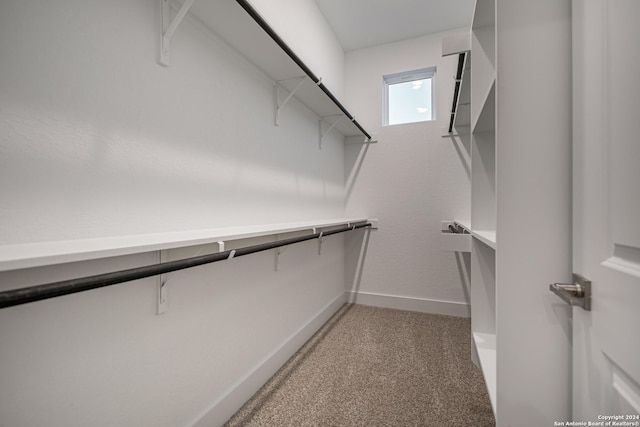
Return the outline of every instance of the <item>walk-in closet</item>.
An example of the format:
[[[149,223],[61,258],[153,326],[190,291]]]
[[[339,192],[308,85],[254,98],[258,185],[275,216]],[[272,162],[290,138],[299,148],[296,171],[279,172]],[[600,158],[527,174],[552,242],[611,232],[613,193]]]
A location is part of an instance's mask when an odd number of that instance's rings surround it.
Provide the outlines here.
[[[635,0],[0,0],[0,427],[435,426],[640,426],[640,345],[632,333],[640,323],[640,195],[636,187],[640,179],[640,85],[633,80],[640,71],[640,3]]]

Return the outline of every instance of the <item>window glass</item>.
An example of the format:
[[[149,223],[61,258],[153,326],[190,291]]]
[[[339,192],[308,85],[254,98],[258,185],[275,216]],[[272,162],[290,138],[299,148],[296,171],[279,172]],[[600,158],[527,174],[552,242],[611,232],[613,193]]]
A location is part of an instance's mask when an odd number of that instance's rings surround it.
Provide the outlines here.
[[[384,76],[385,94],[385,110],[384,125],[392,125],[410,123],[434,120],[433,107],[433,84],[435,68],[426,69]]]

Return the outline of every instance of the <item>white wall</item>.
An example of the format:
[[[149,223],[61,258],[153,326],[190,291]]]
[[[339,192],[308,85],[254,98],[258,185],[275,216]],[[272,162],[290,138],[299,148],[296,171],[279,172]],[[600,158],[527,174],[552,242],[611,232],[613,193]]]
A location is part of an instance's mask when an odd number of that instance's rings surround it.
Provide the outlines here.
[[[359,302],[454,314],[467,314],[469,256],[440,250],[440,220],[464,220],[469,218],[470,189],[469,182],[469,138],[441,138],[441,128],[448,126],[458,56],[441,57],[441,41],[444,36],[466,30],[458,30],[350,52],[346,53],[345,100],[358,113],[358,120],[369,130],[377,134],[378,143],[370,145],[350,144],[346,146],[345,157],[347,184],[347,212],[358,212],[380,219],[380,229],[372,234],[361,275],[351,287],[359,292]],[[437,66],[436,87],[437,121],[382,127],[382,75],[432,66]],[[352,258],[349,265],[356,263]]]
[[[321,152],[317,147],[317,117],[294,101],[282,126],[273,126],[273,83],[192,19],[182,23],[172,41],[172,64],[168,69],[157,64],[160,24],[160,1],[1,1],[0,6],[0,244],[10,244],[336,217],[344,214],[344,156],[342,140],[329,134]],[[208,426],[222,423],[341,304],[344,290],[344,246],[342,236],[327,237],[320,257],[315,242],[306,242],[282,253],[279,272],[274,272],[274,253],[267,252],[169,275],[169,312],[155,315],[156,278],[0,310],[0,424],[27,426],[188,426],[202,419]],[[0,290],[158,262],[157,253],[1,273]],[[216,251],[217,246],[168,251],[170,259]],[[255,241],[233,243],[245,246]]]
[[[334,133],[320,152],[317,148],[317,117],[294,103],[287,110],[287,126],[273,127],[273,87],[268,80],[206,31],[187,22],[179,28],[172,42],[172,65],[169,69],[158,65],[159,0],[143,0],[134,2],[2,2],[0,34],[0,149],[0,191],[4,199],[0,212],[0,243],[12,243],[202,228],[231,224],[264,223],[341,216],[343,212],[343,147]]]
[[[28,427],[115,426],[192,426],[204,417],[203,426],[220,425],[238,409],[342,304],[344,293],[344,240],[333,236],[324,241],[322,256],[318,255],[316,242],[310,241],[289,248],[281,255],[279,271],[275,272],[273,251],[168,274],[169,310],[156,316],[156,278],[149,278],[115,286],[0,310],[0,425]],[[157,254],[147,254],[4,273],[0,273],[0,283],[15,285],[37,284],[155,263]],[[169,251],[168,260],[214,252],[217,245]],[[228,246],[256,244],[265,240],[240,241]]]
[[[252,5],[258,10],[261,15],[286,43],[314,73],[317,77],[322,78],[322,82],[338,99],[342,99],[344,92],[344,52],[340,43],[326,21],[315,0],[251,0]]]

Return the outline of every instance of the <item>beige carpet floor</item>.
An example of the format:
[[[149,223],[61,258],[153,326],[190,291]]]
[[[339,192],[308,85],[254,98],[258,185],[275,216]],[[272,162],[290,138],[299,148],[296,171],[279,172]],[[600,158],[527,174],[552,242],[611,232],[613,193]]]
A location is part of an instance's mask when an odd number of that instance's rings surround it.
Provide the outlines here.
[[[244,426],[458,426],[494,426],[495,422],[481,372],[470,360],[470,319],[349,304],[342,307],[225,425],[229,427]]]

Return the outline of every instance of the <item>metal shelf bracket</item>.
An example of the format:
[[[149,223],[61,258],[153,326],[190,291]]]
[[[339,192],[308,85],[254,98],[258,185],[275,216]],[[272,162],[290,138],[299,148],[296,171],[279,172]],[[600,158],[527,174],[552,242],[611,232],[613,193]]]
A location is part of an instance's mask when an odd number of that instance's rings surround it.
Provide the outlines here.
[[[304,83],[307,80],[308,76],[303,76],[297,77],[290,79],[277,81],[275,85],[275,120],[275,125],[279,127],[279,119],[280,111],[295,94],[298,90]],[[299,79],[300,81],[296,87],[291,91],[289,93],[284,100],[280,103],[280,89],[288,90],[280,83],[290,80],[294,80],[295,79]]]
[[[275,258],[274,271],[279,271],[280,261],[280,255],[281,255],[283,251],[282,248],[279,248],[275,249]]]
[[[286,246],[282,246],[275,249],[275,256],[274,271],[279,271],[280,263],[280,255],[285,251],[287,247]],[[276,235],[276,241],[280,240],[279,239],[279,235]]]
[[[160,50],[159,63],[167,68],[170,64],[170,41],[175,31],[182,21],[195,0],[186,0],[182,5],[173,20],[171,20],[171,8],[169,0],[162,0],[162,32],[160,46]]]
[[[339,115],[325,116],[321,117],[319,121],[319,149],[322,150],[323,140],[325,136],[326,135],[341,121],[344,116],[341,114],[337,114]],[[327,130],[323,132],[323,128],[322,124],[324,120],[332,117],[337,117],[337,119],[332,123],[328,123],[331,125],[330,126]]]
[[[322,251],[323,237],[323,231],[320,231],[320,233],[318,237],[318,255],[321,255]]]
[[[156,314],[162,314],[166,312],[168,308],[168,295],[167,276],[166,272],[157,276],[157,305]],[[157,253],[158,264],[162,264],[166,259],[166,250],[159,250]]]

